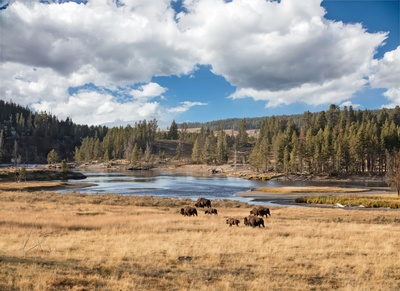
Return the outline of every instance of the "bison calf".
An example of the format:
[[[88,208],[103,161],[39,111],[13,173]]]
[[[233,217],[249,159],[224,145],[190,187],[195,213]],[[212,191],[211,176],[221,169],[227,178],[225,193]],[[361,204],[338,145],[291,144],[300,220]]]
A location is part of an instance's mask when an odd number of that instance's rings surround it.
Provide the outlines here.
[[[212,214],[210,215],[214,214],[218,215],[218,213],[217,209],[213,208],[209,209],[207,209],[205,210],[205,214]]]
[[[188,207],[181,208],[180,213],[184,216],[190,216],[194,215],[198,216],[197,211],[197,209],[196,208],[187,206]]]
[[[226,221],[227,225],[228,223],[230,227],[233,225],[239,226],[240,220],[239,220],[235,218],[228,218]]]

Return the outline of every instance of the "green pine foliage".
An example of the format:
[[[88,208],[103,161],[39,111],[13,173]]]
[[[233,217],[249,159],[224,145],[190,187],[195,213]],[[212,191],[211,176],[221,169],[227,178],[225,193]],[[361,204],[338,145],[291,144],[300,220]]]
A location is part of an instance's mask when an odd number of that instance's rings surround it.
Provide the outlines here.
[[[260,137],[255,143],[250,156],[250,164],[260,172],[269,171],[267,165],[272,164],[274,171],[290,173],[308,173],[337,175],[341,174],[372,173],[382,174],[388,170],[387,154],[400,151],[400,117],[400,107],[392,110],[382,109],[378,112],[366,110],[362,111],[354,111],[352,107],[342,109],[332,104],[328,111],[315,113],[305,112],[302,117],[268,117],[264,119],[260,132]]]
[[[247,162],[256,170],[260,172],[274,171],[288,173],[298,173],[340,175],[363,173],[374,174],[387,174],[393,170],[394,165],[391,161],[400,150],[400,108],[373,110],[354,110],[351,106],[340,108],[335,105],[329,106],[328,110],[312,113],[307,111],[302,114],[286,116],[273,116],[261,118],[229,119],[198,124],[186,123],[179,125],[174,120],[168,131],[159,131],[156,120],[142,121],[123,127],[108,128],[104,126],[75,125],[69,118],[60,121],[54,116],[45,112],[33,112],[12,102],[0,101],[0,155],[3,163],[10,163],[12,159],[25,163],[46,163],[49,153],[54,149],[59,156],[57,160],[75,160],[79,162],[98,161],[109,161],[119,159],[128,159],[134,164],[143,161],[152,162],[155,157],[182,159],[190,159],[189,149],[193,163],[218,164],[229,162]],[[257,129],[256,135],[249,137],[247,130]],[[189,130],[194,124],[201,129],[195,132]],[[168,140],[168,146],[160,146],[160,140]]]

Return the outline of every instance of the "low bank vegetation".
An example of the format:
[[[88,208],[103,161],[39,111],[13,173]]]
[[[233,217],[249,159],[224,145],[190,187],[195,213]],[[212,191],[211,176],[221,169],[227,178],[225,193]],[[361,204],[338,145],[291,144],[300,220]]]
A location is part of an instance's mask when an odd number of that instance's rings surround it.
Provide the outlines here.
[[[370,195],[371,196],[349,195],[319,195],[317,196],[307,196],[296,198],[295,201],[296,203],[319,204],[333,205],[346,206],[354,206],[370,208],[381,208],[400,209],[400,200],[394,195],[390,197],[386,196],[383,197]]]
[[[320,186],[322,187],[312,186],[303,187],[299,186],[299,187],[295,186],[297,187],[261,187],[256,190],[268,193],[279,193],[283,194],[296,193],[350,193],[363,192],[370,191],[369,189],[363,188],[354,188],[332,187],[326,187]]]

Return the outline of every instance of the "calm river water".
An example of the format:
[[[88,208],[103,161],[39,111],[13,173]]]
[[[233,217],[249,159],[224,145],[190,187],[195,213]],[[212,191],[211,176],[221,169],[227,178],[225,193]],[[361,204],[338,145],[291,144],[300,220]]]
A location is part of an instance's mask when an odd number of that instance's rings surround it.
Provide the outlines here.
[[[80,180],[76,181],[70,180],[71,183],[79,183],[83,182],[97,184],[94,186],[60,190],[60,192],[70,192],[74,191],[86,193],[113,193],[123,195],[149,195],[163,197],[168,197],[189,198],[194,200],[200,197],[204,197],[208,199],[231,199],[251,203],[252,198],[235,197],[236,193],[243,192],[253,188],[257,188],[266,185],[265,182],[255,181],[251,181],[239,178],[216,175],[197,175],[190,173],[170,171],[151,171],[98,172],[92,171],[79,171],[88,177],[84,180]]]
[[[268,186],[274,187],[285,186],[300,186],[321,185],[321,182],[311,182],[269,181],[265,182],[259,181],[253,181],[232,177],[228,177],[221,175],[200,175],[197,173],[193,173],[170,171],[163,171],[151,170],[149,171],[122,171],[115,172],[111,171],[107,172],[101,171],[80,171],[87,176],[87,179],[77,181],[69,180],[73,183],[78,183],[82,182],[95,184],[96,186],[59,190],[64,193],[74,191],[86,193],[112,193],[122,195],[149,195],[163,197],[189,198],[194,200],[200,197],[204,197],[208,199],[228,199],[251,203],[264,204],[270,203],[258,201],[251,198],[234,196],[235,194],[259,187]],[[331,184],[335,186],[349,187],[372,186],[381,186],[362,183],[353,184],[349,183],[329,183],[323,182],[323,185],[327,186]]]

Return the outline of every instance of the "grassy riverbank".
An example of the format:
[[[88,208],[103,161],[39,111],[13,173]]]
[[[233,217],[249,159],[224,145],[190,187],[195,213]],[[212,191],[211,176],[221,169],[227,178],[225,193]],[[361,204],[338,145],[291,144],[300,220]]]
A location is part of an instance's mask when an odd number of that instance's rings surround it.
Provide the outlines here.
[[[313,204],[322,205],[320,204],[329,205],[335,205],[341,207],[349,207],[353,206],[371,208],[383,208],[400,209],[400,199],[395,195],[381,195],[383,196],[371,195],[367,196],[361,195],[331,195],[327,196],[323,195],[319,195],[315,196],[305,196],[294,199],[296,203],[302,203]]]
[[[377,210],[373,211],[292,207],[271,207],[272,216],[266,220],[266,229],[243,227],[243,217],[249,213],[251,206],[235,201],[213,201],[220,215],[208,216],[200,209],[198,217],[184,217],[179,214],[180,207],[194,203],[188,199],[106,195],[60,194],[49,192],[14,192],[2,191],[0,198],[0,290],[223,290],[244,290],[287,289],[308,290],[314,289],[369,290],[398,290],[400,286],[400,254],[397,250],[400,240],[397,234],[400,223],[397,211]],[[229,227],[224,221],[229,217],[238,217],[241,221],[240,227]]]
[[[289,194],[290,193],[304,193],[302,194],[310,193],[354,193],[365,192],[369,191],[369,189],[363,188],[351,188],[333,187],[327,186],[325,187],[321,186],[317,187],[315,186],[311,186],[303,187],[300,186],[296,187],[261,187],[256,190],[267,193]]]

